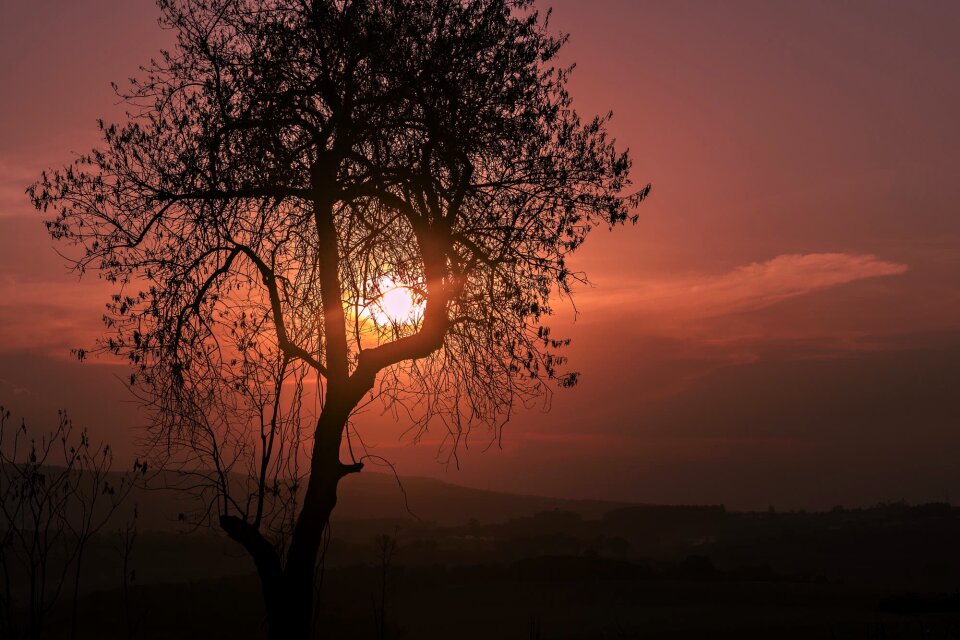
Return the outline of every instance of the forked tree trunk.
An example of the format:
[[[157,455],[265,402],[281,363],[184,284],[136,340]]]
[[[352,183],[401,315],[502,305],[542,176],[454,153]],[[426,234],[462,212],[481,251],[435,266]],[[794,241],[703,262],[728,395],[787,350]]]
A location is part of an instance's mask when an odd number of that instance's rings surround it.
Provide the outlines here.
[[[306,640],[312,637],[313,610],[315,597],[315,569],[323,534],[337,501],[337,486],[343,477],[362,468],[362,464],[344,465],[339,460],[340,435],[346,419],[327,415],[319,420],[311,467],[311,473],[301,510],[292,534],[285,563],[282,562],[274,546],[252,525],[234,517],[221,518],[221,525],[230,537],[242,544],[254,559],[260,579],[267,614],[268,634],[269,640]]]

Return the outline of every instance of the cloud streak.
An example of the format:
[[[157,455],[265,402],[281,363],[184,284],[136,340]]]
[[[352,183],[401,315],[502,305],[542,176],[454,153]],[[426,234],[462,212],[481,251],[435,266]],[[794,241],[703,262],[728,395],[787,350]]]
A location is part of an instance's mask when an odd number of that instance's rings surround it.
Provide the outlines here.
[[[104,328],[100,320],[113,287],[101,280],[70,281],[32,281],[12,276],[1,276],[0,281],[0,353],[8,351],[27,351],[64,356],[74,347],[91,347]]]
[[[788,299],[864,279],[900,275],[908,270],[908,265],[884,260],[870,254],[828,253],[782,254],[769,260],[744,265],[722,274],[693,276],[655,280],[640,283],[637,287],[611,294],[618,303],[625,303],[642,315],[668,315],[681,319],[695,320],[764,309]]]
[[[25,170],[22,166],[9,162],[0,156],[0,218],[17,217],[25,217],[36,214],[31,205],[26,192],[27,187],[39,177],[40,171]]]

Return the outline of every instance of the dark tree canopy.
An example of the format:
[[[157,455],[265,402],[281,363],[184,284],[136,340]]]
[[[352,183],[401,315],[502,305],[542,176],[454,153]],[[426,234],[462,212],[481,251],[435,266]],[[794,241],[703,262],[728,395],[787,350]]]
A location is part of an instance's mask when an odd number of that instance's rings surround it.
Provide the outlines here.
[[[315,549],[330,509],[312,506],[326,477],[335,497],[336,479],[360,466],[338,461],[351,413],[373,397],[405,412],[415,430],[434,422],[445,424],[454,441],[474,425],[502,425],[515,404],[577,381],[556,350],[565,345],[542,324],[556,295],[568,295],[579,276],[566,263],[592,228],[635,220],[633,210],[650,188],[631,189],[629,159],[605,133],[608,117],[580,120],[565,86],[571,69],[555,63],[566,36],[555,35],[528,0],[160,0],[162,24],[176,33],[178,46],[151,62],[122,94],[130,109],[125,124],[101,124],[103,145],[62,170],[44,176],[29,192],[38,208],[51,212],[50,233],[79,247],[78,268],[96,270],[119,287],[105,319],[110,331],[101,348],[128,358],[135,368],[131,381],[158,414],[152,437],[190,469],[212,469],[213,509],[224,528],[257,556],[259,540],[284,541],[277,558],[287,579],[294,555]],[[389,318],[372,311],[393,288],[401,288],[419,304],[409,318]],[[309,397],[317,397],[316,426],[302,427]],[[301,442],[311,448],[310,469],[299,470]],[[250,480],[238,490],[228,477],[242,472]],[[306,496],[297,498],[300,479],[310,477]]]

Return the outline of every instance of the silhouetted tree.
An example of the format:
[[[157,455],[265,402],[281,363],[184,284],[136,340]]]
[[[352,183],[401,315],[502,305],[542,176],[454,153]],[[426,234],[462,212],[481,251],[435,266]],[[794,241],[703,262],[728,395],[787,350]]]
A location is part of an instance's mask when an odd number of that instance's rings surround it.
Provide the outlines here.
[[[92,443],[86,430],[75,431],[72,421],[61,411],[56,429],[38,436],[30,432],[25,422],[13,426],[9,411],[0,406],[0,581],[0,627],[3,637],[42,638],[45,618],[67,588],[71,594],[70,638],[75,637],[77,629],[78,599],[84,565],[84,555],[90,540],[106,525],[132,487],[131,477],[123,476],[118,484],[109,481],[113,458],[109,445]]]
[[[397,535],[399,531],[395,530],[394,535],[386,534],[380,534],[375,537],[374,542],[377,554],[377,562],[380,573],[380,583],[379,604],[376,597],[371,594],[375,631],[375,639],[380,640],[385,640],[388,634],[387,629],[387,599],[390,569],[398,546],[398,540]]]
[[[456,444],[474,425],[489,425],[495,436],[516,406],[577,382],[556,350],[566,344],[542,325],[555,295],[567,296],[582,277],[566,262],[593,227],[636,220],[633,210],[650,188],[631,191],[628,159],[605,133],[608,116],[581,122],[566,88],[571,67],[557,67],[555,58],[565,41],[525,0],[162,0],[162,24],[176,33],[177,47],[151,62],[121,95],[131,110],[125,124],[101,124],[103,145],[60,171],[45,175],[29,192],[37,208],[54,213],[47,225],[53,237],[79,245],[78,269],[92,268],[119,287],[105,318],[111,333],[98,348],[127,357],[135,367],[130,383],[155,410],[154,441],[167,466],[177,463],[208,492],[209,515],[252,555],[261,578],[272,638],[303,638],[310,634],[314,568],[341,477],[362,468],[350,420],[357,408],[375,400],[408,418],[416,435],[437,422],[449,429],[445,455],[456,455]],[[399,290],[414,305],[399,315],[382,312]]]
[[[138,533],[137,526],[139,515],[138,506],[135,505],[130,518],[123,525],[118,531],[118,541],[117,548],[121,561],[121,576],[120,585],[123,626],[127,640],[132,640],[137,637],[137,632],[145,612],[142,607],[137,609],[135,614],[132,602],[132,586],[136,579],[136,571],[132,565],[132,558]]]

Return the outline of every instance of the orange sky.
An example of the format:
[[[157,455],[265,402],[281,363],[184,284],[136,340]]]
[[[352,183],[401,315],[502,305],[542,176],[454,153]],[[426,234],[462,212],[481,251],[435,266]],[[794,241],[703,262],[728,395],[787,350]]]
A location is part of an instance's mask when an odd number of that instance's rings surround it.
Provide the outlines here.
[[[482,451],[486,436],[478,433],[458,472],[436,465],[432,446],[407,447],[390,417],[364,415],[360,426],[404,474],[434,475],[453,482],[520,492],[661,502],[721,502],[737,507],[825,507],[892,499],[937,500],[960,496],[960,393],[960,179],[959,5],[952,2],[664,2],[563,0],[555,2],[555,27],[573,32],[565,56],[579,65],[571,88],[582,113],[614,110],[613,133],[634,152],[636,181],[655,185],[637,226],[610,234],[600,229],[576,260],[596,286],[579,291],[577,323],[564,314],[553,328],[574,338],[570,360],[584,373],[580,386],[557,394],[552,413],[522,413],[506,429],[503,450]],[[95,118],[117,113],[108,81],[123,80],[170,38],[156,27],[150,0],[89,0],[83,3],[14,1],[4,5],[0,29],[0,362],[0,402],[32,418],[52,420],[59,406],[130,452],[128,425],[143,422],[116,379],[123,371],[102,363],[70,363],[66,353],[96,336],[106,289],[92,277],[80,282],[66,271],[22,192],[43,167],[60,163],[96,143]]]

